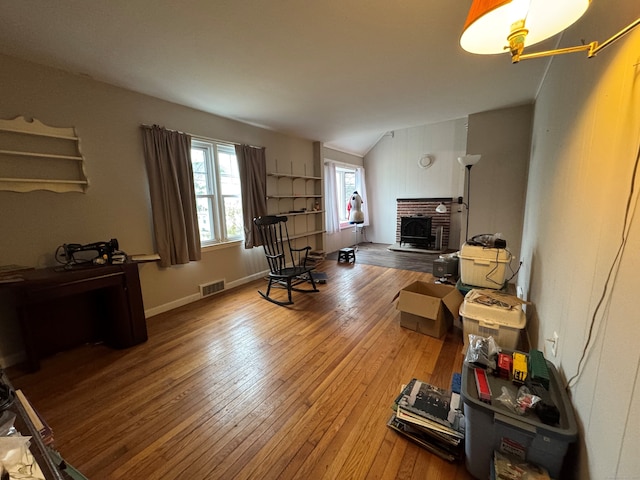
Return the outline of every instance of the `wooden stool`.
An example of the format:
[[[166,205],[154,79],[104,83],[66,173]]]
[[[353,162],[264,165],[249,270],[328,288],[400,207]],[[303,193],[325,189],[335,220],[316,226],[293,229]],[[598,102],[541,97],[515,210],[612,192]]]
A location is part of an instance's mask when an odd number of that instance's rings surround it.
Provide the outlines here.
[[[344,262],[349,263],[355,263],[355,249],[350,247],[348,248],[344,248],[339,250],[338,259],[338,263]]]

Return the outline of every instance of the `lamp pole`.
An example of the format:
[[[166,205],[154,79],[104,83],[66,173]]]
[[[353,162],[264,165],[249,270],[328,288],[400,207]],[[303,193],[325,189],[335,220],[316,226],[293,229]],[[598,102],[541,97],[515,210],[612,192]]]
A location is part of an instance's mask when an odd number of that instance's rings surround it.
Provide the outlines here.
[[[458,162],[468,170],[467,179],[467,189],[466,206],[467,210],[466,215],[466,222],[465,241],[468,241],[469,218],[470,208],[470,183],[471,167],[477,163],[481,158],[481,154],[477,154],[473,155],[467,155],[458,157]]]
[[[467,179],[467,207],[466,224],[465,237],[466,235],[465,241],[468,241],[469,218],[470,212],[470,181],[471,169],[473,165],[466,165],[466,168],[468,172]]]

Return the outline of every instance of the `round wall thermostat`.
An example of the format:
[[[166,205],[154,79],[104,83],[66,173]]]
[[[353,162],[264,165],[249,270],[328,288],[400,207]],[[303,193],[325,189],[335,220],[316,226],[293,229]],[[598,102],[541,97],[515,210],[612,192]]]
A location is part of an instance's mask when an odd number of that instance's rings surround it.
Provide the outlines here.
[[[426,168],[430,167],[433,163],[434,159],[432,155],[427,154],[423,156],[418,160],[418,164],[420,168]]]

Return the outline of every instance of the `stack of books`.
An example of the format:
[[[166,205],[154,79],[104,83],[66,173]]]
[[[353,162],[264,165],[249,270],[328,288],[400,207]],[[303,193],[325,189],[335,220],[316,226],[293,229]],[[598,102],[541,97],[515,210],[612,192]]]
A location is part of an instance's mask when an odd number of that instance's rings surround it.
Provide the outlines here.
[[[462,458],[464,451],[464,431],[465,425],[459,393],[439,388],[414,378],[403,388],[393,405],[394,413],[386,425],[429,451],[450,462],[457,461]]]
[[[324,250],[311,250],[308,254],[307,260],[311,262],[319,263],[325,260],[325,254]]]

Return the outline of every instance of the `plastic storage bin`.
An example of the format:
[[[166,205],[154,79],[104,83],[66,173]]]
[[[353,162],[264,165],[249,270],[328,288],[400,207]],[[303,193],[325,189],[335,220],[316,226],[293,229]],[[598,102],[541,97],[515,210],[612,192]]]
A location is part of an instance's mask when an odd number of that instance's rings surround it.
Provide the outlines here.
[[[465,296],[464,300],[459,309],[459,313],[462,318],[464,345],[468,346],[468,335],[472,334],[487,337],[492,336],[501,348],[515,351],[519,346],[520,333],[526,327],[526,317],[520,305],[510,308],[505,308],[498,305],[486,305],[480,302],[483,298],[482,292],[472,288]]]
[[[514,455],[546,468],[553,478],[559,478],[568,446],[577,439],[577,426],[573,410],[566,393],[560,386],[557,371],[553,365],[547,361],[550,377],[550,395],[560,413],[560,420],[558,426],[552,426],[542,423],[534,412],[529,412],[522,416],[512,412],[496,400],[505,385],[515,396],[518,388],[509,381],[491,375],[487,375],[493,396],[490,404],[480,401],[477,394],[473,369],[466,364],[462,368],[461,396],[465,417],[465,465],[470,474],[479,479],[488,479],[494,450]]]
[[[484,288],[501,289],[505,283],[506,273],[506,267],[511,261],[511,254],[506,249],[498,248],[489,248],[481,246],[471,245],[465,242],[459,254],[461,281],[465,284]]]

